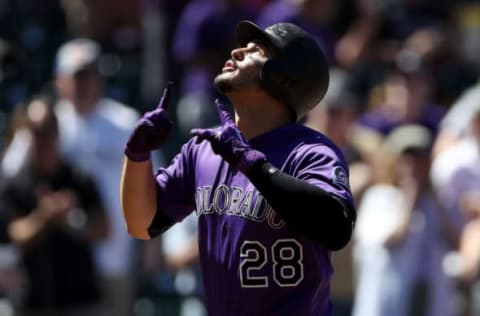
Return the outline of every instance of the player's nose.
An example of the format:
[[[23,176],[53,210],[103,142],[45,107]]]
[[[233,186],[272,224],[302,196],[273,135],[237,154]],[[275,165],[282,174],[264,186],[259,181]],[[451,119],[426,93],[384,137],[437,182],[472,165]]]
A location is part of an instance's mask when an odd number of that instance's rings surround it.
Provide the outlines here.
[[[244,47],[238,47],[240,48],[236,48],[231,51],[231,57],[235,60],[242,60],[244,57]]]

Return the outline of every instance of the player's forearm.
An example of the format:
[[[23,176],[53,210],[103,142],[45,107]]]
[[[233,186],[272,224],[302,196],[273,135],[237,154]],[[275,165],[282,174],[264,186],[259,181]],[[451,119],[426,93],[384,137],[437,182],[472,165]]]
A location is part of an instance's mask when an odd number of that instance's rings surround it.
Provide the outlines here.
[[[156,198],[156,188],[155,179],[152,170],[152,166],[150,160],[142,162],[134,162],[125,157],[121,180],[120,190],[122,207],[128,233],[134,237],[142,239],[150,239],[148,229],[155,215],[157,205]]]
[[[331,250],[337,250],[342,248],[347,244],[351,237],[355,218],[355,212],[353,208],[327,192],[315,186],[295,178],[279,170],[272,172],[272,165],[267,162],[255,167],[249,178],[252,182],[269,203],[282,218],[294,229]]]

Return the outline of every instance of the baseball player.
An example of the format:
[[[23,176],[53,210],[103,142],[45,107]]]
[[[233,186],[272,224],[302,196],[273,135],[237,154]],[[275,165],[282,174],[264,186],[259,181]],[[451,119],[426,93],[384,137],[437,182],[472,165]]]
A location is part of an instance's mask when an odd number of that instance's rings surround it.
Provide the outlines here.
[[[264,30],[249,21],[241,21],[236,29],[239,48],[234,49],[215,80],[216,88],[227,97],[234,107],[235,116],[231,116],[224,105],[217,101],[221,124],[218,128],[193,130],[191,138],[167,167],[151,173],[150,151],[160,147],[166,142],[171,126],[166,113],[172,87],[167,87],[157,108],[145,114],[136,127],[126,145],[126,156],[121,183],[122,203],[128,231],[132,236],[142,239],[153,238],[184,218],[194,210],[199,218],[199,246],[207,311],[211,316],[264,315],[332,315],[328,284],[332,274],[331,252],[346,246],[351,237],[356,215],[349,187],[348,169],[338,148],[323,135],[297,123],[305,114],[321,100],[328,86],[328,67],[320,48],[312,37],[296,25],[285,23],[274,24]]]

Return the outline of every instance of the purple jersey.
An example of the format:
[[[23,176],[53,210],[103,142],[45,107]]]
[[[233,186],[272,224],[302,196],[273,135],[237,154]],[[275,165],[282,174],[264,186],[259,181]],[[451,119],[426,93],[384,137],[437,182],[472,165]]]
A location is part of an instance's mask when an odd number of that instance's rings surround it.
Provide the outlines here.
[[[174,220],[180,221],[195,209],[199,219],[199,246],[207,308],[211,316],[260,315],[303,315],[328,316],[332,315],[329,293],[329,284],[332,271],[330,252],[323,247],[291,229],[275,212],[250,182],[246,176],[233,168],[212,151],[209,143],[205,141],[197,144],[192,140],[183,146],[181,151],[167,168],[158,170],[157,181],[163,192],[158,199],[160,208]],[[353,205],[348,183],[348,169],[338,148],[323,135],[303,126],[294,124],[270,131],[249,141],[253,148],[262,151],[272,164],[289,174],[332,193]],[[311,212],[325,212],[321,205],[311,205]]]

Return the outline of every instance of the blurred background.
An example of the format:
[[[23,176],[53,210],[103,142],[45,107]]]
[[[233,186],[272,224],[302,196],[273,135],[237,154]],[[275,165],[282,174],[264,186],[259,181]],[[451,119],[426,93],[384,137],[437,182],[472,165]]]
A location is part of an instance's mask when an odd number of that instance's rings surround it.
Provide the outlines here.
[[[316,36],[330,63],[331,83],[325,99],[311,111],[302,123],[331,137],[342,150],[350,166],[350,184],[359,212],[353,241],[333,256],[335,274],[332,281],[332,300],[336,316],[480,316],[480,2],[472,0],[47,0],[0,0],[0,315],[70,315],[189,316],[206,315],[197,258],[195,216],[190,217],[156,240],[137,242],[126,235],[117,194],[125,141],[140,115],[156,106],[168,81],[175,81],[174,101],[169,112],[176,128],[171,142],[155,155],[155,169],[166,164],[188,138],[190,128],[211,126],[218,122],[213,100],[218,97],[211,82],[235,46],[234,29],[239,20],[249,19],[264,27],[280,21],[296,22]]]

